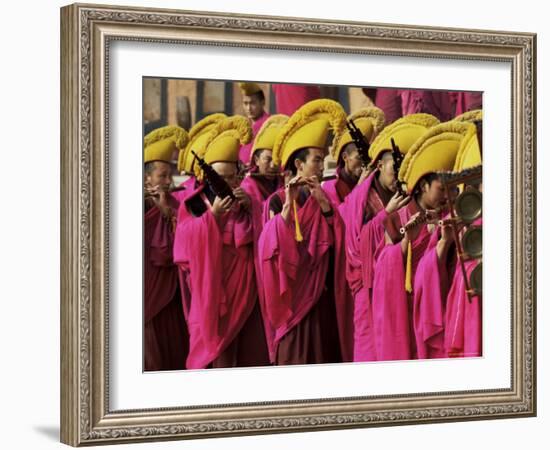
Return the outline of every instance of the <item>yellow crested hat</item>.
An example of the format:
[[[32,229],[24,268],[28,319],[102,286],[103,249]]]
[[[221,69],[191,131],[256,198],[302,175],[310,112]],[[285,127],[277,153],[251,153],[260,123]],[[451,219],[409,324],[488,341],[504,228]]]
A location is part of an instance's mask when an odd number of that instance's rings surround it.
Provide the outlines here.
[[[453,120],[463,122],[465,121],[470,122],[480,121],[483,119],[483,115],[482,110],[478,109],[474,110],[468,111],[455,117]]]
[[[205,143],[206,150],[204,154],[205,161],[210,164],[217,162],[237,162],[239,158],[239,151],[241,146],[250,142],[252,138],[252,129],[249,122],[244,116],[235,115],[219,121],[209,133]]]
[[[415,142],[431,128],[439,124],[439,120],[433,115],[421,113],[407,115],[401,118],[384,128],[380,134],[373,141],[369,149],[369,156],[374,163],[384,151],[392,149],[391,142],[392,137],[402,154],[406,154]]]
[[[254,143],[251,152],[251,157],[257,149],[267,149],[272,150],[275,144],[276,139],[283,126],[289,119],[288,115],[280,114],[276,114],[271,116],[265,121],[255,137]]]
[[[222,113],[215,113],[205,117],[196,123],[189,131],[189,141],[184,150],[180,151],[177,166],[178,172],[192,173],[194,168],[194,157],[190,150],[194,151],[201,157],[203,156],[206,149],[205,144],[208,133],[215,125],[219,121],[228,117]]]
[[[342,132],[345,126],[346,120],[346,116],[345,112],[340,104],[333,100],[327,99],[316,99],[305,104],[296,111],[283,126],[278,135],[273,148],[273,161],[275,165],[280,165],[284,168],[291,155],[297,151],[304,148],[326,148],[330,129],[335,136]]]
[[[189,140],[188,133],[182,128],[178,126],[165,126],[152,131],[144,137],[144,163],[155,161],[162,161],[171,162],[173,152],[184,148]]]
[[[262,91],[262,90],[259,84],[252,82],[239,82],[238,84],[240,89],[243,96],[250,96]]]
[[[465,136],[460,145],[456,158],[453,171],[457,172],[462,170],[480,165],[482,162],[481,152],[478,140],[477,131],[474,127],[470,133]]]
[[[421,178],[429,173],[446,170],[453,170],[457,154],[460,147],[465,138],[469,137],[471,133],[476,134],[476,128],[474,124],[466,122],[449,121],[438,125],[432,128],[416,141],[405,156],[399,172],[398,178],[406,183],[408,192],[411,193],[418,182]]]
[[[383,111],[380,108],[374,107],[369,107],[363,108],[348,116],[347,120],[353,120],[354,124],[358,127],[367,140],[368,142],[383,129],[385,121],[385,116]],[[349,143],[354,142],[349,130],[345,129],[335,137],[332,149],[333,154],[332,155],[335,161],[338,161],[342,150]]]

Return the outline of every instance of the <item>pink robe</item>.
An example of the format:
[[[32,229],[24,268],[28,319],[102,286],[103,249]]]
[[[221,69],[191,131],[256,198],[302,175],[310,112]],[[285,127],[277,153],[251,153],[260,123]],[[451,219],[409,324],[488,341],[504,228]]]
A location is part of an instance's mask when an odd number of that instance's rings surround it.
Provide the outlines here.
[[[465,112],[482,108],[482,92],[456,92],[455,95],[456,101],[455,112],[455,116],[465,113]]]
[[[378,88],[375,95],[374,102],[377,107],[383,110],[385,117],[385,123],[389,124],[402,117],[402,104],[400,92],[398,89],[388,89]]]
[[[445,334],[444,338],[445,350],[449,357],[477,357],[482,356],[482,296],[473,296],[471,303],[466,293],[463,274],[457,260],[457,265],[447,299],[446,322]],[[477,264],[477,260],[472,260],[465,263],[468,278]],[[481,219],[480,219],[475,224],[481,225]]]
[[[343,242],[344,230],[342,220],[333,204],[333,215],[329,218],[323,217],[322,212],[316,200],[310,195],[298,211],[299,222],[304,240],[300,244],[295,240],[294,219],[292,213],[287,224],[279,213],[266,222],[260,236],[259,245],[259,254],[267,316],[275,332],[269,353],[272,357],[277,355],[278,347],[282,339],[312,311],[322,295],[328,295],[335,303],[336,317],[341,356],[344,361],[352,361],[353,338],[350,323],[352,315],[352,304],[347,288],[344,271],[345,258]],[[327,275],[331,250],[334,252],[334,272]],[[334,291],[324,294],[325,282],[328,278]],[[284,200],[284,191],[280,190],[274,194]],[[267,216],[269,209],[269,199],[264,210]]]
[[[188,179],[182,182],[179,186],[183,186],[187,189],[183,190],[174,192],[171,194],[181,203],[185,199],[187,195],[195,189],[196,177],[195,177],[191,175]]]
[[[414,284],[414,307],[413,316],[416,345],[419,359],[443,358],[447,356],[445,349],[444,342],[447,296],[450,284],[449,280],[452,276],[452,271],[448,270],[454,268],[456,251],[453,245],[449,250],[447,261],[439,261],[435,245],[425,253],[420,262],[417,269]],[[436,243],[440,233],[434,233],[432,241]]]
[[[371,296],[372,292],[372,282],[377,249],[384,243],[384,221],[387,216],[385,206],[374,188],[375,177],[379,174],[376,170],[361,184],[356,187],[340,206],[340,213],[344,220],[346,228],[345,238],[346,246],[346,277],[354,299],[354,312],[353,316],[354,332],[354,361],[372,361],[377,360],[373,327]],[[368,214],[372,215],[365,224],[365,218]]]
[[[376,263],[373,284],[372,304],[373,326],[374,330],[377,359],[381,361],[386,360],[401,360],[416,359],[417,352],[413,324],[413,296],[405,291],[405,279],[406,259],[402,252],[400,241],[395,244],[388,244],[381,251]],[[412,243],[412,269],[413,291],[415,275],[419,262],[426,250],[435,244],[426,225],[421,227],[418,237]],[[395,213],[399,216],[401,224],[405,224],[418,209],[413,199],[408,205]],[[388,231],[389,215],[386,221],[386,230]],[[391,230],[390,236],[396,236],[395,230]]]
[[[258,289],[259,301],[268,349],[272,349],[275,331],[273,330],[267,317],[264,295],[264,291],[261,287],[263,283],[261,275],[261,265],[258,254],[258,243],[263,226],[264,220],[263,213],[265,201],[272,193],[267,185],[252,177],[250,176],[244,178],[240,186],[251,197],[251,214],[253,229],[253,239],[254,259],[256,282]],[[274,355],[270,355],[270,360],[273,360]],[[256,169],[253,173],[257,173]],[[277,188],[280,183],[277,183]]]
[[[250,216],[240,209],[231,211],[220,219],[218,224],[208,205],[206,211],[196,218],[186,206],[192,197],[199,196],[205,201],[202,184],[180,205],[174,247],[174,260],[182,270],[191,298],[188,302],[188,323],[190,338],[190,349],[186,364],[189,369],[205,368],[210,364],[215,362],[237,337],[255,307],[257,295],[254,274],[254,265],[252,243],[252,227]]]
[[[320,98],[320,86],[312,85],[280,84],[272,84],[272,88],[275,95],[277,113],[290,116],[303,105],[312,100]]]
[[[270,116],[265,110],[262,115],[257,119],[252,122],[252,127],[253,137],[250,143],[241,146],[239,153],[239,160],[243,162],[245,165],[249,165],[251,161],[251,151],[253,146],[254,140],[257,134],[264,123]]]
[[[153,206],[145,213],[144,228],[144,352],[145,370],[164,370],[183,369],[188,349],[188,337],[179,294],[177,268],[172,259],[173,237],[172,222],[164,217],[157,206]],[[178,204],[174,198],[170,197],[170,202],[176,211]]]

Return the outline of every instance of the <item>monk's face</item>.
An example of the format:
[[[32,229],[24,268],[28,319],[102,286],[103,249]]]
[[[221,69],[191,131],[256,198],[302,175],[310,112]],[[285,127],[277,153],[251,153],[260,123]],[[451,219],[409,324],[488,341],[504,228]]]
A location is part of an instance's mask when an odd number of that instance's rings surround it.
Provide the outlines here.
[[[249,119],[254,120],[258,119],[264,112],[265,100],[261,100],[258,95],[255,94],[251,96],[243,96],[243,108],[246,115]]]
[[[158,186],[168,188],[172,183],[172,168],[170,164],[166,162],[162,161],[155,161],[152,170],[148,173],[146,173],[145,178],[146,185],[153,187]]]
[[[322,179],[324,167],[324,159],[326,153],[324,149],[316,148],[309,148],[308,154],[307,154],[305,162],[296,159],[297,169],[298,169],[297,174],[303,177],[309,177],[316,176],[320,180]]]
[[[379,174],[378,178],[381,184],[384,188],[393,192],[396,190],[395,176],[394,169],[394,160],[391,152],[384,152],[377,164],[377,169],[379,170]]]
[[[212,168],[225,180],[232,189],[234,189],[238,187],[240,183],[237,166],[234,162],[216,162],[212,164]]]
[[[357,179],[361,176],[362,168],[362,162],[356,146],[353,142],[346,145],[342,151],[342,159],[344,163],[344,170],[352,177]]]
[[[445,192],[443,183],[439,179],[435,179],[430,183],[424,182],[422,186],[422,201],[428,209],[433,209],[445,206]]]
[[[274,165],[272,157],[272,150],[265,149],[257,151],[254,155],[254,163],[258,168],[258,172],[263,175],[274,176],[277,172],[277,167]]]

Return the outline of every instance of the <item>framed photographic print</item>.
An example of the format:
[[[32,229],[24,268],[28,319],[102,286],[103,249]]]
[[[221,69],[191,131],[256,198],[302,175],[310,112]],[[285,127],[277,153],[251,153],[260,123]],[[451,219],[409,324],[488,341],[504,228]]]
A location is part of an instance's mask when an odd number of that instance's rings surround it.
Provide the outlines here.
[[[530,416],[536,415],[535,280],[535,134],[536,38],[534,34],[452,29],[77,4],[61,8],[62,104],[62,259],[62,398],[61,441],[71,445],[99,444]]]

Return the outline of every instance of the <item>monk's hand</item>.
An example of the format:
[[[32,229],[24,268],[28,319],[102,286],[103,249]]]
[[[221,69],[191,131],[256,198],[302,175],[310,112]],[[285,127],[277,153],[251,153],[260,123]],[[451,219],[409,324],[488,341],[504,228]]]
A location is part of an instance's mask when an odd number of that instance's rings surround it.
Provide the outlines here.
[[[152,186],[150,185],[146,185],[145,188],[149,198],[151,198],[156,206],[160,209],[161,213],[166,217],[170,218],[174,215],[171,207],[169,203],[169,193],[170,185],[158,185]]]
[[[285,202],[288,206],[292,206],[292,203],[298,199],[299,193],[299,187],[304,184],[304,179],[300,176],[296,176],[288,180],[285,185]]]
[[[238,187],[233,190],[233,194],[234,194],[238,202],[244,209],[249,210],[251,206],[251,200],[247,193],[240,187]]]
[[[331,206],[330,202],[327,197],[319,182],[318,178],[316,176],[312,176],[305,179],[307,185],[309,189],[311,194],[314,198],[319,204],[323,212],[327,212],[331,210]]]
[[[372,170],[369,165],[368,167],[363,166],[362,169],[359,179],[357,184],[359,185],[365,181],[372,172]]]
[[[397,190],[387,204],[385,209],[388,214],[390,214],[398,210],[404,206],[408,204],[412,197],[405,195],[401,195]]]
[[[226,196],[226,197],[222,199],[218,196],[216,196],[213,203],[212,208],[212,212],[215,217],[218,218],[230,211],[231,207],[232,207],[233,201],[230,196]]]

